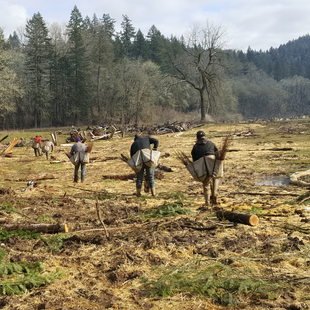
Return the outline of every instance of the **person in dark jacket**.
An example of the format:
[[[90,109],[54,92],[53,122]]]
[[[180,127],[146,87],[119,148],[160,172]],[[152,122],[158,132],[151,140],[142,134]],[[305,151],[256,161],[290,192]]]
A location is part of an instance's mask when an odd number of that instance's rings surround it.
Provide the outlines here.
[[[84,157],[87,149],[86,145],[82,143],[81,138],[77,137],[76,140],[77,141],[72,147],[70,153],[71,156],[77,156],[78,158],[76,165],[75,163],[74,178],[74,182],[77,183],[79,178],[78,175],[79,167],[81,167],[81,182],[84,182],[86,174],[86,163],[83,162]]]
[[[204,156],[214,155],[215,156],[217,154],[218,150],[214,143],[206,138],[206,134],[202,131],[198,131],[196,134],[196,138],[197,138],[196,142],[193,148],[191,153],[193,161],[195,161]]]
[[[153,167],[149,167],[146,165],[144,163],[141,169],[137,174],[136,172],[136,194],[137,196],[141,196],[141,190],[144,177],[144,172],[146,172],[145,189],[147,192],[148,190],[148,186],[151,190],[152,197],[153,196],[155,196],[155,168]],[[142,136],[138,134],[136,134],[134,138],[134,141],[131,146],[130,150],[130,154],[131,158],[137,151],[144,149],[151,149],[151,145],[153,145],[153,150],[157,150],[159,143],[160,142],[156,139],[148,136]],[[147,186],[146,184],[147,181]]]
[[[202,157],[207,156],[215,159],[218,154],[218,150],[215,144],[211,141],[207,139],[204,131],[198,131],[196,134],[196,141],[195,145],[194,145],[191,153],[193,161],[195,161],[201,158]],[[203,184],[203,189],[205,200],[205,204],[208,206],[211,201],[211,204],[217,204],[217,192],[218,184],[219,180],[215,178],[211,177],[213,178],[207,178],[207,179]],[[211,195],[210,197],[208,187],[210,183],[211,191]]]

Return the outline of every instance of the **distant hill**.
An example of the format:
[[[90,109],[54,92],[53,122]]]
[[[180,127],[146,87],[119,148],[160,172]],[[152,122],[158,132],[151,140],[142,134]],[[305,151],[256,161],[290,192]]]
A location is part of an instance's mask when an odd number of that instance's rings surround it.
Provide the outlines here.
[[[294,40],[290,41],[287,43],[279,46],[279,48],[270,48],[267,52],[259,51],[255,51],[250,48],[248,50],[244,55],[248,61],[253,62],[256,66],[264,71],[276,80],[279,80],[297,75],[305,77],[310,79],[310,35],[306,35]]]

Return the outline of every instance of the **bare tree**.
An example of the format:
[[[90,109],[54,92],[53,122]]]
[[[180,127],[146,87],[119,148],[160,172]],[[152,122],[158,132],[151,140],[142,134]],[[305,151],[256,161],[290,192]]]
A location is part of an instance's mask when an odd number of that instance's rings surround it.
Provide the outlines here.
[[[201,121],[206,121],[206,114],[213,110],[215,102],[214,97],[218,89],[219,83],[219,73],[221,54],[223,32],[221,27],[208,24],[204,27],[195,25],[185,40],[183,46],[183,52],[173,59],[171,59],[174,71],[174,76],[178,79],[189,84],[192,87],[199,92],[200,104]]]

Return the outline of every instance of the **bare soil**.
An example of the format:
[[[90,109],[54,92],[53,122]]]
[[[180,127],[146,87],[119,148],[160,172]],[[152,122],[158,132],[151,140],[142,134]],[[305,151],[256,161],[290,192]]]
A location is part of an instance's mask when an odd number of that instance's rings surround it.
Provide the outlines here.
[[[236,132],[251,132],[255,134],[235,136],[225,162],[225,175],[221,182],[218,199],[220,207],[229,211],[257,214],[260,220],[258,226],[252,227],[218,220],[212,208],[202,208],[204,203],[201,184],[194,181],[176,156],[176,150],[189,154],[195,139],[195,130],[158,136],[161,152],[171,154],[162,158],[161,164],[172,168],[173,172],[159,171],[156,187],[157,197],[145,193],[139,198],[134,195],[135,187],[131,169],[118,158],[121,153],[128,155],[132,137],[115,137],[111,140],[95,141],[91,157],[91,163],[87,165],[87,174],[85,183],[73,184],[73,167],[64,154],[70,148],[58,146],[53,154],[60,163],[49,162],[43,157],[35,158],[31,147],[14,148],[12,158],[0,157],[0,206],[13,205],[15,212],[0,211],[1,224],[20,223],[66,223],[71,231],[58,249],[51,249],[41,239],[26,240],[14,237],[2,242],[1,247],[8,253],[10,261],[39,261],[43,263],[47,271],[59,268],[65,275],[48,285],[17,296],[0,296],[0,309],[7,309],[166,309],[310,309],[310,303],[310,222],[309,199],[299,204],[298,197],[307,193],[309,189],[287,184],[279,186],[256,185],[262,179],[277,176],[288,176],[292,173],[310,169],[310,119],[246,124],[210,124],[202,128],[213,142],[220,146],[225,135]],[[252,295],[235,305],[222,306],[210,297],[186,293],[180,293],[165,297],[151,296],[144,285],[145,279],[156,279],[164,268],[183,266],[192,261],[220,262],[233,268],[236,272],[248,269],[258,278],[275,283],[287,283],[287,289],[281,291],[272,298],[256,298]],[[184,208],[191,210],[191,214],[154,218],[145,217],[146,212],[174,202],[182,202]],[[32,189],[26,188],[29,180],[36,181],[36,186]],[[105,228],[99,220],[96,209],[97,202]],[[20,132],[13,132],[9,137],[26,135]],[[65,142],[66,134],[59,137]]]

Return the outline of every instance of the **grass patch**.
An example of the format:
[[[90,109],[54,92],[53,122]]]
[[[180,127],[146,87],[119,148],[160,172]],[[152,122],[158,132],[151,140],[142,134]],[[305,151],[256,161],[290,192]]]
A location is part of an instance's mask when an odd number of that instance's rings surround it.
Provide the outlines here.
[[[4,250],[0,248],[0,254],[1,258],[0,265],[0,295],[18,295],[26,292],[34,288],[37,288],[47,284],[62,276],[64,272],[57,270],[53,272],[46,272],[42,263],[40,262],[7,262],[3,261],[6,254]]]
[[[58,252],[62,249],[64,241],[65,240],[71,237],[73,235],[62,233],[48,237],[41,237],[41,239],[46,245],[48,249],[48,251],[53,252]]]
[[[252,207],[250,211],[250,214],[257,215],[261,215],[262,213],[262,208],[257,207],[253,206]]]
[[[42,216],[38,216],[36,220],[37,222],[50,223],[56,223],[57,221],[50,215],[40,215]]]
[[[144,212],[142,217],[146,219],[152,218],[156,218],[171,217],[186,214],[191,214],[192,212],[191,210],[184,208],[183,203],[179,201],[175,201],[177,202],[167,202],[160,206],[156,208],[151,209]]]
[[[0,241],[5,241],[9,239],[14,236],[19,237],[22,239],[39,239],[41,235],[38,233],[30,231],[22,230],[13,230],[9,231],[5,230],[0,230]]]
[[[180,293],[192,295],[201,295],[211,298],[215,302],[222,305],[235,305],[249,298],[262,299],[272,299],[276,297],[276,293],[285,286],[269,282],[255,277],[246,270],[233,269],[233,267],[227,266],[220,263],[209,263],[205,264],[194,262],[183,266],[167,269],[166,267],[162,275],[155,280],[144,280],[144,285],[150,296],[168,297]]]
[[[13,205],[9,203],[4,203],[6,204],[0,204],[0,211],[5,213],[8,214],[16,213],[17,211],[15,207],[13,207]]]
[[[169,193],[168,196],[168,200],[169,198],[172,199],[182,202],[180,201],[185,201],[186,199],[185,194],[181,192],[175,192],[173,193]]]

